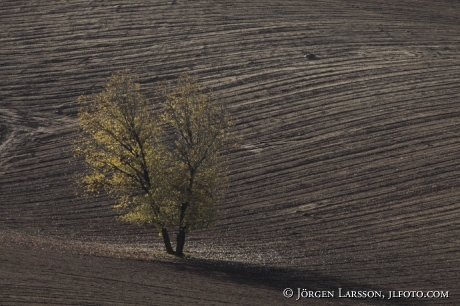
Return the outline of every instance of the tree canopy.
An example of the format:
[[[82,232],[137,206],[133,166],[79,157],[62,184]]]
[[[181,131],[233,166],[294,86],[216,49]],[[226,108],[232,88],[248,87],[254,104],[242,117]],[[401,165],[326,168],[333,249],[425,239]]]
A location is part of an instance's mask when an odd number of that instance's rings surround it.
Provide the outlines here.
[[[141,92],[137,76],[126,70],[115,73],[107,82],[103,91],[97,94],[79,97],[80,109],[78,115],[81,132],[76,144],[76,154],[85,158],[88,169],[79,181],[88,193],[104,191],[118,202],[114,207],[121,211],[121,219],[130,222],[152,225],[160,231],[168,253],[182,256],[186,232],[211,226],[217,220],[217,206],[223,194],[225,175],[225,163],[220,153],[229,142],[229,133],[230,119],[223,105],[214,94],[205,91],[199,84],[196,78],[185,75],[179,78],[175,87],[167,86],[161,87],[163,98],[160,103],[162,109],[156,112],[152,111],[152,104]],[[178,230],[176,251],[171,246],[168,231],[173,226]]]

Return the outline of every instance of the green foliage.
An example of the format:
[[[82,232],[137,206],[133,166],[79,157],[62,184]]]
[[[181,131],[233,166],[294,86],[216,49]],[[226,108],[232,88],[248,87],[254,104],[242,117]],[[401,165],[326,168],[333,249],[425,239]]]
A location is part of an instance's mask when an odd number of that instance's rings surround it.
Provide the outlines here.
[[[164,99],[161,112],[157,115],[150,110],[150,103],[146,97],[141,94],[137,76],[126,70],[115,74],[109,79],[102,93],[89,96],[80,96],[79,101],[81,107],[77,117],[82,130],[75,149],[76,154],[85,158],[87,165],[87,173],[79,180],[87,192],[99,192],[103,190],[117,201],[116,208],[122,210],[121,219],[129,222],[151,224],[167,235],[166,227],[177,226],[183,233],[196,229],[208,227],[216,220],[216,206],[222,194],[225,170],[219,153],[229,140],[228,129],[230,121],[222,105],[212,93],[205,93],[195,78],[187,76],[180,77],[175,90],[167,91],[162,87]],[[173,132],[170,136],[164,131]]]

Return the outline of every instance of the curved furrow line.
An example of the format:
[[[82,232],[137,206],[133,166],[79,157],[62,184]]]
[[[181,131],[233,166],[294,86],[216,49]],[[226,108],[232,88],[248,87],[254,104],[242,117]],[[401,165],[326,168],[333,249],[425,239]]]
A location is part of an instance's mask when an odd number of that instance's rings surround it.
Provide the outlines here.
[[[320,110],[327,109],[327,106],[334,109],[343,105],[349,107],[353,106],[347,103],[349,100],[354,101],[358,98],[362,99],[377,96],[387,96],[391,98],[391,94],[399,94],[407,92],[413,93],[413,88],[404,88],[403,85],[414,84],[410,79],[407,83],[403,82],[399,87],[394,85],[399,83],[393,83],[384,87],[380,87],[378,93],[369,93],[368,89],[370,84],[363,80],[360,87],[355,87],[352,94],[342,95],[337,94],[337,96],[332,95],[325,90],[324,90],[325,94],[317,91],[320,88],[306,89],[302,91],[296,90],[296,94],[304,93],[306,95],[314,91],[314,96],[310,97],[306,108],[305,102],[300,104],[299,103],[292,105],[295,110],[299,104],[300,108],[297,110],[304,110],[308,109],[309,112],[315,111],[315,104],[317,103]],[[427,85],[423,89],[427,91],[432,87],[436,88],[439,86],[448,85],[440,88],[444,89],[455,89],[456,80],[442,82],[436,81],[436,77],[442,76],[442,72],[438,76],[434,76],[434,81],[427,81]],[[338,105],[332,103],[324,105],[325,104],[319,104],[325,98],[331,101],[337,100],[340,101]],[[277,96],[275,95],[267,101],[276,100],[283,97],[282,95]],[[327,84],[328,87],[341,87],[334,84]],[[244,122],[245,117],[243,117],[238,120]],[[423,84],[421,80],[417,80],[418,84]],[[344,87],[348,86],[348,83],[344,83]],[[266,111],[261,108],[261,113]],[[366,95],[362,96],[359,96],[360,93]],[[264,107],[270,105],[268,102]],[[327,89],[324,85],[322,89]]]
[[[321,163],[327,160],[328,164],[335,162],[339,163],[345,161],[351,154],[356,155],[356,159],[370,163],[380,161],[382,153],[389,156],[385,157],[390,159],[394,156],[400,156],[401,150],[408,146],[411,143],[406,143],[402,140],[399,145],[392,143],[382,147],[382,144],[377,142],[373,147],[367,147],[360,151],[357,151],[355,147],[348,150],[340,150],[340,156],[336,152],[332,160],[326,156],[324,157],[314,157],[312,149],[307,150],[301,155],[297,154],[287,155],[281,155],[284,159],[271,163],[272,168],[267,168],[266,164],[255,165],[251,168],[251,172],[257,169],[265,169],[265,173],[269,173],[272,171],[283,167],[284,163],[300,161],[292,167],[304,166],[307,165],[315,166],[315,163]],[[429,135],[419,137],[420,141],[430,141]],[[366,156],[375,157],[373,160],[363,160]],[[407,141],[414,140],[414,138],[409,135]],[[395,152],[394,155],[388,155],[388,152]],[[315,172],[310,172],[309,175],[314,176]],[[364,138],[364,141],[369,142],[369,139]],[[241,174],[248,172],[246,168],[246,172],[238,172]],[[433,141],[439,139],[433,137]],[[450,137],[446,137],[447,140],[451,139]],[[389,133],[384,131],[381,133]],[[449,141],[446,145],[450,145]],[[310,156],[307,158],[302,156]],[[354,165],[353,162],[350,166]],[[455,144],[458,141],[454,141]],[[311,147],[317,147],[316,145]],[[321,165],[317,165],[318,168]],[[436,136],[436,134],[432,136]]]

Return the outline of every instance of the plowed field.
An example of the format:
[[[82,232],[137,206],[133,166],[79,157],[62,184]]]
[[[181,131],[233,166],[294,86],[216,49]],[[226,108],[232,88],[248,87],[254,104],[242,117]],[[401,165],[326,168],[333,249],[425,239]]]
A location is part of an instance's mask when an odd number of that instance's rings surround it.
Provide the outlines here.
[[[0,9],[0,305],[424,305],[460,305],[460,3],[456,0],[354,0],[298,0],[224,0],[34,1],[3,0]],[[164,256],[161,239],[153,229],[118,222],[108,197],[87,198],[78,196],[73,177],[84,168],[83,160],[73,158],[71,147],[77,128],[77,96],[102,90],[104,80],[117,70],[128,68],[140,75],[143,92],[156,104],[156,84],[175,79],[182,73],[191,73],[223,99],[235,120],[235,130],[241,137],[241,147],[224,152],[230,161],[230,187],[220,210],[221,220],[214,228],[187,236],[185,260]],[[388,291],[449,291],[449,298],[388,298]],[[338,289],[361,291],[376,290],[385,293],[385,299],[338,298]],[[335,291],[335,298],[297,298],[298,289]],[[295,289],[291,300],[281,294],[286,287]],[[304,57],[308,52],[316,56],[311,60]]]

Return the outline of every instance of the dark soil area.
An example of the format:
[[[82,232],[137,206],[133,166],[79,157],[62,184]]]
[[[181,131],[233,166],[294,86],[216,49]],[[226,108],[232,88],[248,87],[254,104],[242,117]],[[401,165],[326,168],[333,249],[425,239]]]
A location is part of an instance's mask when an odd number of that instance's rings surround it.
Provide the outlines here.
[[[452,0],[302,1],[245,0],[109,1],[4,1],[0,7],[0,305],[295,305],[458,305],[460,301],[460,203],[460,2]],[[139,74],[144,93],[156,104],[155,86],[187,72],[196,75],[205,86],[213,89],[230,108],[242,146],[224,153],[230,162],[230,187],[220,210],[220,221],[213,229],[189,234],[185,248],[188,258],[179,260],[164,255],[161,239],[153,229],[118,222],[109,197],[84,198],[74,184],[75,176],[84,170],[83,160],[73,158],[72,141],[75,136],[78,95],[101,91],[105,79],[117,70],[128,68]],[[283,288],[317,290],[383,290],[449,291],[449,299],[415,298],[380,299],[310,298],[299,301],[283,298]]]

